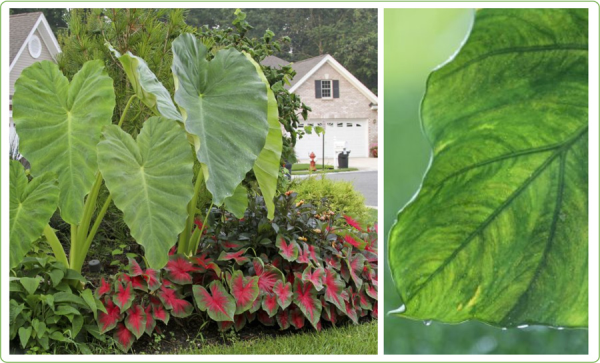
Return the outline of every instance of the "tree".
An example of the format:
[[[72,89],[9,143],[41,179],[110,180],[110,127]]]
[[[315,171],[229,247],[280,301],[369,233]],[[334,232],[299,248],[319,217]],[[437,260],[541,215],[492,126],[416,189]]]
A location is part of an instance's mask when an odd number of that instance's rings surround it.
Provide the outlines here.
[[[52,30],[55,34],[59,29],[68,27],[65,18],[68,13],[68,10],[65,8],[10,8],[10,15],[27,13],[36,12],[42,12],[49,24]]]

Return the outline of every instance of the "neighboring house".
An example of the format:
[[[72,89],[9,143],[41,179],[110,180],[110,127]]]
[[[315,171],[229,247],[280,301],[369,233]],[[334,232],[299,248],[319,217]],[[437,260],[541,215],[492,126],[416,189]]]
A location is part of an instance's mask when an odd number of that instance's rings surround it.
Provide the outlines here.
[[[10,84],[10,134],[11,154],[18,145],[18,140],[12,120],[12,97],[14,93],[14,85],[23,70],[35,62],[45,60],[56,61],[56,57],[61,51],[56,38],[53,33],[43,13],[40,12],[17,14],[10,16],[9,24],[10,74],[9,78]]]
[[[312,109],[307,120],[299,126],[320,126],[325,129],[324,144],[325,159],[335,157],[335,146],[341,144],[351,151],[349,157],[369,157],[369,144],[377,143],[378,133],[378,126],[377,97],[329,54],[316,57],[293,63],[292,68],[296,71],[296,75],[287,88],[291,92],[300,96],[302,101]],[[313,131],[313,135],[306,135],[297,142],[295,149],[298,159],[307,160],[310,153],[314,152],[317,158],[321,158],[323,147],[323,136],[316,136]],[[261,64],[277,68],[290,63],[274,56],[268,56]]]

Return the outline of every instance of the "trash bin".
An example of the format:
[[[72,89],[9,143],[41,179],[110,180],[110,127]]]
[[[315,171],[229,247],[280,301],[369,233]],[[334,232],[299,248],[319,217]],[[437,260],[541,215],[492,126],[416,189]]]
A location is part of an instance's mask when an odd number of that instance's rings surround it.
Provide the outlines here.
[[[340,169],[344,168],[348,168],[348,158],[350,151],[346,151],[345,148],[343,151],[338,154],[338,168]]]

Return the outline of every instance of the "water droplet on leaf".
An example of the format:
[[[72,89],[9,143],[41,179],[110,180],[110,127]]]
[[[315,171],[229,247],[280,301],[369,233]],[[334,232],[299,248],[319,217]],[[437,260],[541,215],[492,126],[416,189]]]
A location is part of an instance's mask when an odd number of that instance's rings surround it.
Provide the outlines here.
[[[521,325],[517,326],[517,328],[522,329],[526,328],[530,325],[526,324]]]
[[[406,311],[406,307],[403,303],[398,309],[390,311],[387,313],[388,315],[395,314],[401,314],[405,312]]]
[[[425,326],[430,326],[432,322],[432,320],[424,320],[423,322]]]

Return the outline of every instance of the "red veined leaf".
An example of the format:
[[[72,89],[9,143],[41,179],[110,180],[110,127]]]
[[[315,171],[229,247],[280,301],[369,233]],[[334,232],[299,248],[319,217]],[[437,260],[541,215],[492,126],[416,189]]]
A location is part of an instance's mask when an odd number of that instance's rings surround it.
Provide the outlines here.
[[[170,287],[174,284],[170,281],[165,279],[162,282],[162,286],[160,287]]]
[[[247,311],[250,313],[254,313],[260,309],[262,302],[262,297],[260,294],[258,298],[253,301],[251,308]]]
[[[366,245],[366,242],[362,240],[355,235],[348,233],[343,236],[343,238],[344,242],[360,250],[364,250]]]
[[[312,244],[310,245],[304,242],[302,242],[304,253],[306,255],[319,266],[320,266],[321,262],[320,253],[320,249]]]
[[[378,233],[378,224],[376,223],[374,224],[375,232]]]
[[[143,274],[143,271],[140,266],[135,259],[128,257],[129,264],[129,268],[130,274],[132,277],[137,276],[139,276]]]
[[[175,255],[170,258],[165,268],[167,271],[167,278],[173,282],[181,285],[188,284],[192,284],[192,277],[189,273],[197,270],[187,258],[181,255]]]
[[[117,306],[107,297],[104,304],[105,305],[106,313],[99,311],[98,314],[98,325],[99,329],[102,334],[114,328],[117,324],[122,318],[119,307]]]
[[[157,320],[161,320],[164,324],[168,324],[170,316],[170,314],[164,309],[162,305],[152,305],[152,317]]]
[[[295,281],[295,277],[293,273],[288,273],[285,279],[286,282],[288,282],[293,285],[294,281]],[[298,266],[300,266],[299,264]]]
[[[282,280],[278,280],[273,287],[273,293],[275,294],[278,303],[281,308],[285,310],[292,302],[292,284],[288,282],[284,283]]]
[[[254,321],[256,317],[256,313],[251,313],[248,311],[243,315],[245,315],[248,323],[250,323]]]
[[[224,332],[230,329],[234,324],[234,322],[232,321],[217,321],[218,329],[220,332]]]
[[[236,304],[234,299],[224,288],[220,281],[214,281],[208,286],[210,293],[204,287],[199,285],[193,286],[193,291],[194,299],[198,308],[202,311],[207,311],[210,318],[216,321],[229,321],[233,322],[233,318],[236,310]]]
[[[262,309],[268,313],[269,317],[273,316],[277,313],[279,306],[278,304],[276,295],[272,293],[267,293],[263,298],[262,305]]]
[[[127,353],[135,341],[134,336],[126,327],[123,323],[119,323],[113,335],[113,339],[114,339],[116,343],[118,348]]]
[[[253,303],[259,297],[258,277],[254,276],[254,277],[245,278],[240,270],[236,270],[233,275],[230,282],[231,290],[231,295],[235,298],[236,306],[235,314],[239,314],[251,308]]]
[[[143,308],[139,305],[134,305],[127,311],[127,315],[125,319],[125,325],[136,337],[138,339],[143,335],[146,329],[146,324],[147,320],[146,315]]]
[[[371,310],[372,308],[372,303],[366,293],[364,289],[361,289],[358,295],[359,303],[360,307],[363,309]]]
[[[334,326],[337,321],[336,307],[326,302],[322,299],[321,301],[322,305],[322,318],[327,321],[331,322]]]
[[[257,313],[257,318],[260,323],[266,326],[274,326],[275,324],[275,318],[271,317],[268,313],[263,310],[259,310]]]
[[[132,277],[126,274],[122,274],[120,278],[121,281],[127,283],[131,283],[133,288],[138,290],[147,291],[147,286],[142,276],[136,276]]]
[[[362,228],[360,224],[355,220],[349,216],[345,215],[344,214],[344,218],[348,224],[349,225],[358,230],[362,232]]]
[[[290,313],[290,324],[296,328],[297,329],[301,329],[304,325],[305,321],[305,317],[301,311],[296,307],[295,307],[290,310],[289,315]]]
[[[364,285],[365,287],[365,291],[367,295],[376,300],[378,299],[376,286],[375,288],[374,286],[365,283]]]
[[[284,266],[288,266],[290,265],[289,262],[284,262],[281,256],[277,256],[273,259],[272,264],[273,266],[281,270],[285,269],[284,268]]]
[[[123,312],[129,308],[134,300],[135,296],[132,292],[132,284],[129,282],[124,285],[117,281],[116,284],[116,293],[112,297],[113,302],[119,307],[121,312]]]
[[[146,321],[145,332],[148,336],[152,336],[152,334],[154,330],[156,325],[156,321],[154,318],[152,314],[152,305],[148,304],[144,309],[144,311],[146,315]]]
[[[181,318],[189,316],[193,310],[193,306],[187,301],[178,297],[174,289],[168,288],[163,285],[159,291],[158,296],[166,308],[171,310],[171,314],[176,317],[180,317]]]
[[[146,269],[141,277],[145,280],[150,291],[154,291],[158,289],[159,288],[161,284],[160,279],[160,275],[158,271],[153,269]]]
[[[276,236],[276,245],[279,249],[279,253],[282,257],[291,262],[295,261],[298,257],[299,248],[298,244],[294,241],[287,243],[283,236]]]
[[[286,310],[281,310],[277,313],[276,317],[276,320],[279,326],[280,326],[280,330],[285,330],[289,328],[291,324],[290,320],[290,311]]]
[[[193,258],[196,263],[200,266],[207,270],[212,270],[218,275],[222,274],[221,273],[221,269],[213,262],[211,258],[207,258],[207,253],[204,253],[201,255]]]
[[[253,261],[252,261],[255,272],[258,277],[258,286],[261,294],[269,293],[273,291],[273,287],[277,281],[283,281],[283,275],[280,270],[270,265],[264,266],[262,259],[258,258],[253,258]]]
[[[247,244],[239,241],[221,241],[220,244],[222,247],[229,250],[234,249],[239,249],[245,246]]]
[[[96,297],[99,298],[103,296],[105,294],[111,292],[112,288],[110,284],[109,283],[105,281],[104,277],[102,277],[100,286],[97,290],[96,288]]]
[[[313,271],[311,266],[307,266],[303,273],[302,272],[301,278],[303,282],[311,282],[317,291],[320,291],[323,287],[324,270],[321,266]]]
[[[326,265],[330,266],[339,271],[341,269],[341,265],[340,258],[336,256],[332,255],[325,258]]]
[[[199,218],[195,218],[194,220],[194,224],[196,225],[198,229],[202,229],[203,227],[203,223]],[[206,233],[206,228],[203,232],[203,234]]]
[[[176,245],[172,247],[169,252],[169,256],[171,256],[175,255],[178,246]]]
[[[361,318],[366,316],[369,315],[370,310],[362,309],[359,310],[360,316]]]
[[[243,256],[246,252],[248,248],[247,248],[234,252],[228,252],[222,251],[218,258],[219,261],[235,260],[235,261],[238,265],[242,265],[249,261],[248,257]]]
[[[378,305],[379,304],[375,303],[373,304],[373,308],[371,312],[371,316],[376,319],[378,319]]]
[[[304,283],[297,279],[294,285],[294,289],[293,300],[296,306],[298,306],[302,312],[315,328],[320,317],[322,308],[321,303],[316,296],[316,292],[311,283]]]
[[[315,327],[318,332],[320,332],[322,329],[322,324],[320,320],[319,320],[316,327]]]
[[[325,270],[325,275],[323,281],[324,286],[325,284],[325,290],[324,299],[327,301],[332,303],[336,306],[342,311],[345,309],[345,305],[342,293],[345,286],[345,283],[341,280],[336,272],[333,269],[329,268]]]
[[[302,264],[310,264],[309,253],[307,249],[306,250],[302,249],[299,249],[299,252],[296,262]]]
[[[348,268],[349,273],[357,288],[360,289],[362,285],[362,280],[359,276],[363,271],[366,259],[361,253],[355,253],[354,257],[350,255],[346,261]]]
[[[246,324],[246,315],[244,314],[234,315],[234,327],[236,331],[240,331]]]
[[[345,310],[344,310],[346,314],[353,322],[353,323],[358,324],[358,317],[357,312],[354,306],[348,301],[346,301],[345,304]]]

